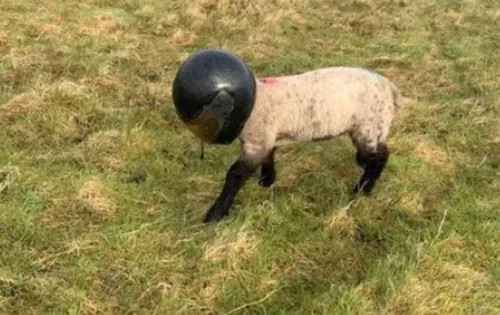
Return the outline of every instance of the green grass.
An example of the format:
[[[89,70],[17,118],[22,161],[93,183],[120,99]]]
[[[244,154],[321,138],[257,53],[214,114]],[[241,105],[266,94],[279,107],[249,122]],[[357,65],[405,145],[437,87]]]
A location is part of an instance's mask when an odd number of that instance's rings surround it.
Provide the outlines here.
[[[1,0],[0,5],[0,249],[0,314],[498,314],[500,310],[500,89],[499,1],[495,0],[342,1],[310,0],[255,1],[63,0]],[[248,61],[258,76],[290,74],[321,67],[343,65],[370,67],[394,80],[411,102],[396,115],[389,142],[393,155],[371,198],[349,199],[349,189],[361,172],[354,162],[354,152],[347,139],[282,148],[277,157],[278,180],[272,190],[261,189],[254,179],[243,188],[228,220],[215,225],[203,225],[200,220],[220,190],[226,170],[238,154],[239,145],[206,147],[206,158],[201,162],[199,143],[178,120],[173,110],[170,89],[178,64],[194,50],[211,46],[230,49]]]

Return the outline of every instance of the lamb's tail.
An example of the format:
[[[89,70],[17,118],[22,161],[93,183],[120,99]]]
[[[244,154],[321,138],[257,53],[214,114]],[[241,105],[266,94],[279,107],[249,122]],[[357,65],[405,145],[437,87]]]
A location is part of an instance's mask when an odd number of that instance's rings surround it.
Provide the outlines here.
[[[391,81],[389,81],[390,88],[392,93],[394,105],[398,108],[403,107],[407,103],[402,95],[401,90]]]

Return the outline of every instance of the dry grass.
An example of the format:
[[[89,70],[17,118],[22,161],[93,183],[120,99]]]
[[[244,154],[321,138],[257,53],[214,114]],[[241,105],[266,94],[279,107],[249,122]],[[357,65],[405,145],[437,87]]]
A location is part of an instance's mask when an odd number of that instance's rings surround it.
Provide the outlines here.
[[[0,2],[0,149],[0,313],[5,314],[360,314],[497,314],[500,310],[500,221],[499,79],[498,2],[490,0],[457,1],[351,0],[336,2],[320,0],[230,1],[42,0],[4,0]],[[214,227],[201,224],[201,217],[217,194],[229,164],[234,160],[239,146],[207,147],[205,160],[199,161],[199,142],[179,123],[171,105],[171,82],[179,64],[196,49],[213,46],[230,49],[244,58],[258,76],[284,75],[326,66],[347,65],[370,67],[393,79],[402,89],[408,105],[398,112],[390,138],[391,160],[372,198],[349,199],[348,192],[359,174],[349,140],[302,145],[277,151],[278,180],[271,190],[260,189],[254,180],[241,191],[233,211],[238,215]]]
[[[430,261],[422,264],[418,271],[419,275],[408,280],[405,286],[390,299],[388,305],[389,312],[395,314],[399,314],[403,311],[406,313],[410,311],[415,314],[438,314],[443,313],[452,314],[461,313],[463,310],[463,303],[467,301],[473,301],[485,294],[488,290],[488,279],[486,275],[471,268],[460,264],[455,265],[451,263],[441,262],[436,263],[435,258]],[[489,311],[487,307],[480,312]],[[487,295],[482,298],[488,298]]]
[[[114,202],[108,198],[104,196],[102,191],[103,189],[102,184],[97,181],[92,180],[85,183],[81,189],[79,190],[77,195],[76,200],[86,206],[90,207],[91,210],[96,212],[100,216],[106,219],[113,219],[116,207]]]

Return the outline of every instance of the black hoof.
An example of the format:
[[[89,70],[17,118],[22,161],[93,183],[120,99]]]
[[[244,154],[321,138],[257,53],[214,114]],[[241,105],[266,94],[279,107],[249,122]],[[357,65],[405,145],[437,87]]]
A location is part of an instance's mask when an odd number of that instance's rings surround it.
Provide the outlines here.
[[[276,179],[276,171],[274,165],[275,164],[263,164],[261,172],[260,177],[258,182],[261,187],[267,188],[273,185]]]
[[[203,219],[204,224],[205,223],[216,222],[220,221],[225,217],[228,215],[228,211],[225,209],[221,207],[216,203],[215,203],[206,213]]]
[[[266,176],[262,176],[259,178],[259,182],[258,182],[261,187],[267,188],[273,185],[276,179],[276,176],[273,172],[272,174],[267,174]]]
[[[370,196],[371,194],[371,189],[367,189],[365,185],[365,187],[363,187],[358,183],[359,184],[355,184],[352,189],[352,194],[357,195],[361,195],[359,194],[366,196]]]

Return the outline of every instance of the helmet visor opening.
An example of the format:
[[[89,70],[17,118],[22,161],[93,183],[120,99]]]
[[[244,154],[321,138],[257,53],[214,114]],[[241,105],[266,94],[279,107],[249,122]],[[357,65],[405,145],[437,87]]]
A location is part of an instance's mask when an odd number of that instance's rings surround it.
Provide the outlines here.
[[[185,123],[188,129],[195,135],[204,141],[208,143],[213,143],[221,131],[223,127],[223,122],[218,119],[216,115],[206,108],[205,108],[199,116]]]

